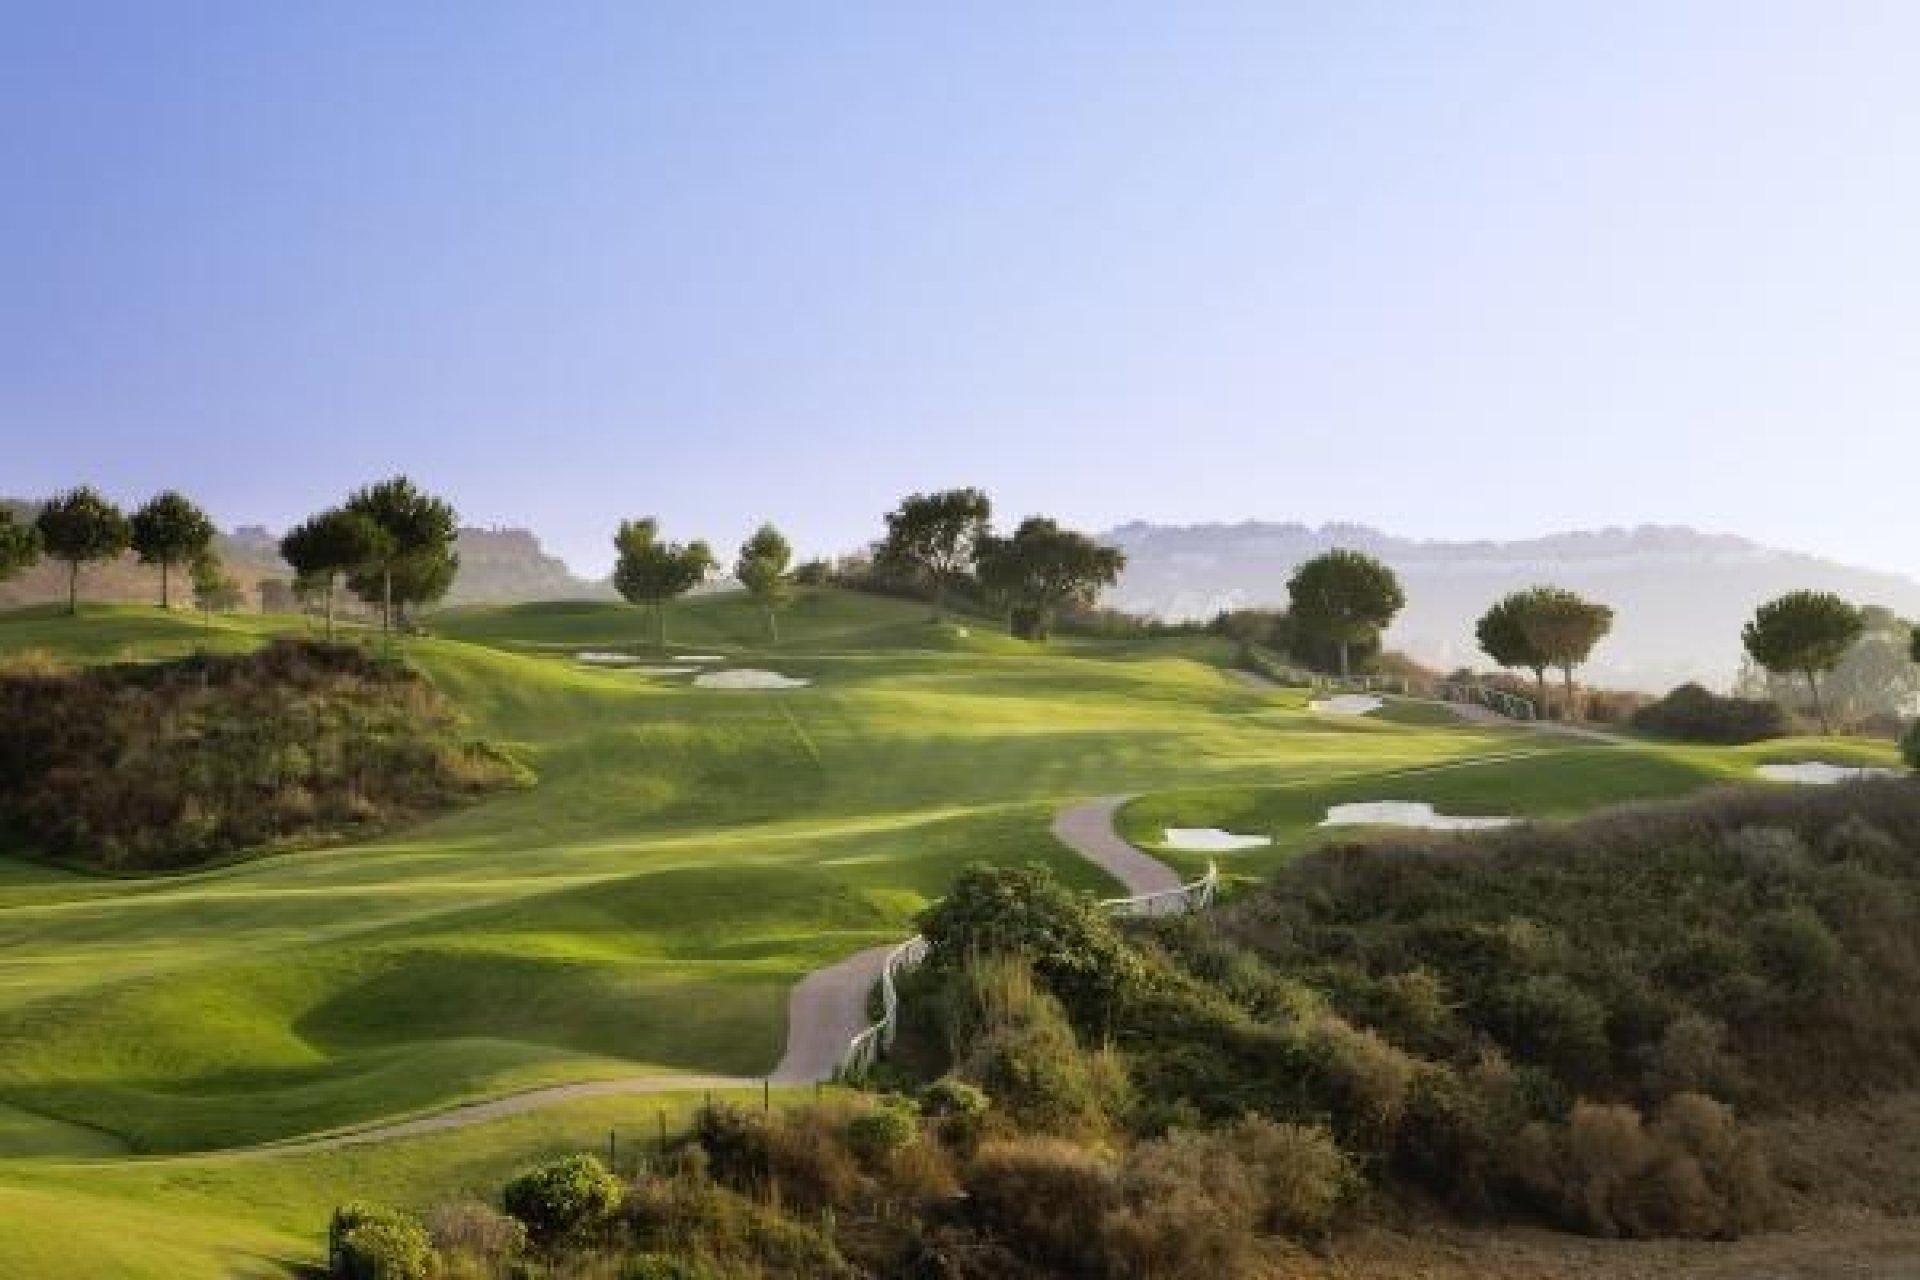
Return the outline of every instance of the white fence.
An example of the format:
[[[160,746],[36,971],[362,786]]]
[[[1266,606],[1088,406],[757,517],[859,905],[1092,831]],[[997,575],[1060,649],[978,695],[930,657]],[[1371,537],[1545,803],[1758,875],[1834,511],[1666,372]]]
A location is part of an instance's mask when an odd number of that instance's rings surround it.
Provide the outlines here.
[[[857,1079],[867,1073],[891,1048],[898,1031],[899,998],[897,976],[920,965],[926,958],[930,945],[918,934],[888,953],[880,975],[881,1017],[849,1041],[837,1073],[841,1079]],[[1205,877],[1170,890],[1150,894],[1102,900],[1099,904],[1120,917],[1141,918],[1206,910],[1214,904],[1219,880],[1217,866],[1210,864]]]

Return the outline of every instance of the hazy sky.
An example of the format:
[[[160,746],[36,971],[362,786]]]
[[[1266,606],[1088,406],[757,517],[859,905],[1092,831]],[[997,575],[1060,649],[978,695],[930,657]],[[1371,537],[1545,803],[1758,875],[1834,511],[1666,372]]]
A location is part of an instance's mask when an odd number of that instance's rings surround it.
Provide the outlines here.
[[[581,569],[603,570],[617,519],[646,513],[730,547],[753,522],[775,518],[809,551],[856,545],[901,491],[973,482],[1013,516],[1042,509],[1095,529],[1125,520],[1349,519],[1425,536],[1506,536],[1601,524],[1682,521],[1920,574],[1920,3],[1114,3],[229,3],[0,0],[0,493],[34,495],[87,479],[128,500],[168,485],[198,493],[225,523],[284,523],[396,469],[449,494],[470,522],[529,524]]]

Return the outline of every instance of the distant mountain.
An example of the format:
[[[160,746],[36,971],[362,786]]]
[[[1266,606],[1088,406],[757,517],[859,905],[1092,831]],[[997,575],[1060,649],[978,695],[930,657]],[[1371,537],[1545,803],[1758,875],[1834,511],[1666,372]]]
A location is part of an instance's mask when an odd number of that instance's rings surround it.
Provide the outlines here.
[[[608,581],[592,582],[576,577],[563,561],[546,553],[533,532],[508,528],[462,528],[456,546],[462,564],[445,603],[521,603],[547,600],[616,598]]]
[[[445,603],[514,603],[560,599],[613,598],[611,585],[576,578],[562,561],[545,553],[535,536],[526,530],[461,528],[456,545],[462,567]],[[254,524],[220,534],[215,548],[244,589],[250,606],[258,605],[258,584],[264,579],[291,579],[291,571],[278,554],[278,534]],[[86,599],[124,601],[158,600],[158,572],[140,565],[130,554],[113,563],[83,569],[82,592]],[[67,587],[65,566],[44,561],[19,577],[0,585],[0,608],[65,600]],[[38,503],[0,498],[0,505],[13,509],[21,518],[31,519]],[[183,581],[177,585],[184,600],[189,590]]]
[[[1740,628],[1758,603],[1797,587],[1832,590],[1858,603],[1882,605],[1905,617],[1920,616],[1920,581],[1770,547],[1738,537],[1667,525],[1567,533],[1520,541],[1443,542],[1403,539],[1365,526],[1249,522],[1230,525],[1161,526],[1135,522],[1109,532],[1103,539],[1127,551],[1129,568],[1104,603],[1173,618],[1205,617],[1227,608],[1285,605],[1287,579],[1300,561],[1337,546],[1363,550],[1391,564],[1402,577],[1410,603],[1387,637],[1389,644],[1437,666],[1486,665],[1473,639],[1473,624],[1488,603],[1508,591],[1541,582],[1566,586],[1613,605],[1617,615],[1614,633],[1598,650],[1588,674],[1595,682],[1658,691],[1692,678],[1723,688],[1741,664]]]

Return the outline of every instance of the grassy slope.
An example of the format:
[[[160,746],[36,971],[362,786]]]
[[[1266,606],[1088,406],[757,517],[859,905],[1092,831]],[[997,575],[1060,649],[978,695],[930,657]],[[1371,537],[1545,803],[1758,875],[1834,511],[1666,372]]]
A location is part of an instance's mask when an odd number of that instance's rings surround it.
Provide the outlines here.
[[[537,1083],[657,1069],[758,1073],[778,1056],[786,988],[807,969],[895,935],[971,859],[1041,859],[1088,888],[1108,887],[1045,835],[1053,808],[1071,798],[1114,791],[1191,788],[1135,807],[1132,821],[1171,805],[1229,826],[1262,804],[1281,822],[1301,822],[1350,778],[1559,743],[1437,724],[1344,722],[1305,714],[1300,693],[1249,691],[1219,673],[1207,641],[1035,649],[977,627],[930,627],[917,605],[807,592],[783,619],[784,643],[766,651],[758,618],[736,597],[689,600],[670,619],[677,651],[725,653],[817,682],[780,694],[694,690],[669,678],[579,668],[569,654],[585,647],[646,651],[647,620],[612,605],[564,605],[450,612],[407,649],[490,737],[516,744],[539,770],[542,785],[373,843],[288,855],[166,881],[108,881],[0,858],[0,1154],[28,1157],[215,1148],[359,1123]],[[198,1261],[175,1259],[154,1274],[210,1273],[221,1249],[311,1251],[317,1215],[352,1181],[370,1188],[433,1159],[410,1142],[345,1156],[353,1176],[312,1173],[308,1157],[271,1167],[293,1210],[266,1212],[253,1184],[216,1159],[66,1168],[38,1161],[1,1162],[0,1256],[62,1239],[99,1207],[66,1191],[175,1206],[172,1233]],[[39,612],[0,618],[0,653],[39,648],[94,660],[246,646],[290,619],[175,619],[138,609],[97,609],[76,622]],[[1524,784],[1566,808],[1685,785],[1714,773],[1713,752],[1682,779],[1669,753],[1583,747]],[[477,1161],[524,1153],[531,1118],[465,1134]]]

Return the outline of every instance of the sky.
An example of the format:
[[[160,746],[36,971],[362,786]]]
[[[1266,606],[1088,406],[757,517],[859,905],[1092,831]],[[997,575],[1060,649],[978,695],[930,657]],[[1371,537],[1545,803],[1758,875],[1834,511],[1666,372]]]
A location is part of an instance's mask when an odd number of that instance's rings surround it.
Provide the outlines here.
[[[809,553],[855,548],[905,492],[977,484],[1009,521],[1040,511],[1092,530],[1128,521],[1356,520],[1417,537],[1505,537],[1639,522],[1688,523],[1920,576],[1920,4],[1852,2],[1352,3],[595,3],[0,0],[0,495],[37,496],[86,481],[129,503],[167,486],[192,492],[225,524],[285,524],[396,471],[450,497],[468,523],[528,526],[583,572],[604,572],[619,519],[646,514],[724,549],[769,518]]]

